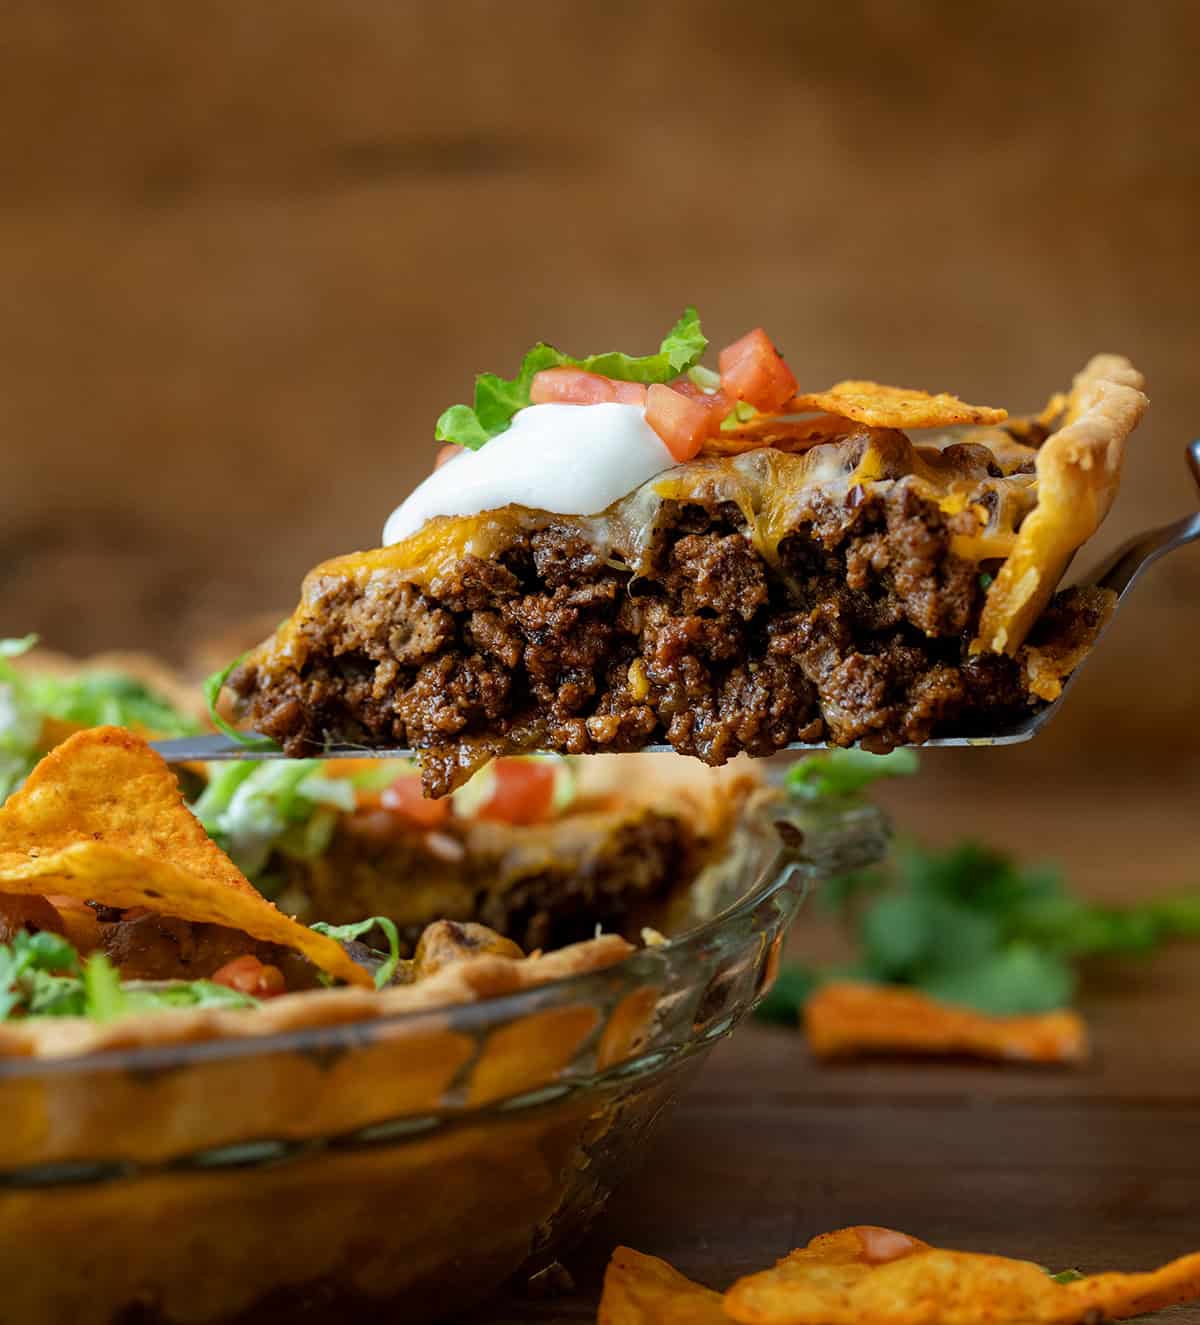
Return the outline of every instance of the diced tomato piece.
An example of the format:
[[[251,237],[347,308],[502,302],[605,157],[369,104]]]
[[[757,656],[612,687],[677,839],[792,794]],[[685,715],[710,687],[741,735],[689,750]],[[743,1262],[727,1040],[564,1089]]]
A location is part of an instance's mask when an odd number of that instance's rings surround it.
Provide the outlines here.
[[[722,389],[732,398],[745,401],[763,413],[779,412],[797,391],[797,381],[773,343],[762,328],[756,328],[721,351],[719,361]]]
[[[549,817],[553,807],[555,783],[555,771],[551,762],[538,760],[499,759],[491,766],[494,780],[492,793],[476,812],[477,817],[517,825],[534,824]]]
[[[423,797],[420,776],[414,772],[404,774],[381,792],[380,803],[384,809],[420,827],[433,828],[440,826],[447,820],[451,812],[450,798],[435,800]]]
[[[447,443],[439,448],[435,461],[435,470],[440,468],[446,463],[456,458],[463,453],[465,448],[453,443]]]
[[[531,403],[568,403],[575,404],[622,403],[643,405],[646,399],[646,387],[638,383],[621,381],[570,367],[558,367],[537,372],[532,380],[530,392]]]
[[[707,406],[664,385],[656,384],[650,387],[647,396],[646,421],[655,431],[678,462],[686,461],[698,454],[704,442],[716,429],[720,418]]]
[[[632,404],[643,406],[647,403],[647,388],[644,384],[614,379],[608,379],[611,383],[617,403]]]
[[[399,816],[377,806],[358,809],[342,818],[339,828],[357,837],[379,845],[383,845],[403,841],[409,838],[414,827]]]
[[[674,380],[670,385],[676,392],[703,405],[721,418],[725,417],[733,407],[734,402],[721,390],[707,391],[698,385],[685,375]]]
[[[213,982],[256,998],[270,998],[287,992],[284,976],[278,967],[262,963],[258,958],[251,954],[246,954],[230,961],[216,971],[211,978]]]

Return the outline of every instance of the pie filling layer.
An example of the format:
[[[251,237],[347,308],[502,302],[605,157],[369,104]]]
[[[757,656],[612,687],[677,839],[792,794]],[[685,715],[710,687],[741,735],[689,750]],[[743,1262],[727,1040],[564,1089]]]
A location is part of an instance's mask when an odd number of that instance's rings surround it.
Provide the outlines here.
[[[1112,606],[1102,592],[1072,589],[1056,595],[1011,653],[981,649],[977,640],[990,589],[1035,502],[1034,448],[1012,442],[1006,452],[972,444],[914,446],[899,432],[857,428],[841,440],[794,454],[771,448],[684,464],[643,485],[598,517],[562,517],[514,506],[473,518],[435,519],[401,544],[330,561],[307,577],[302,605],[274,638],[246,659],[228,681],[251,724],[299,756],[330,740],[419,749],[428,791],[444,795],[492,755],[537,748],[572,753],[631,750],[659,741],[716,766],[740,752],[766,756],[795,740],[879,749],[941,735],[981,735],[1050,698],[1094,639]]]
[[[435,919],[478,921],[528,950],[548,950],[592,938],[598,928],[636,938],[642,924],[657,923],[657,910],[694,879],[707,845],[684,815],[672,815],[648,806],[631,806],[625,809],[578,813],[544,825],[516,827],[486,823],[471,824],[461,833],[390,835],[376,842],[346,830],[336,834],[328,851],[312,860],[279,862],[285,878],[280,904],[307,922],[320,918],[335,924],[351,923],[364,915],[384,914],[400,927],[401,951],[408,956],[424,928]]]

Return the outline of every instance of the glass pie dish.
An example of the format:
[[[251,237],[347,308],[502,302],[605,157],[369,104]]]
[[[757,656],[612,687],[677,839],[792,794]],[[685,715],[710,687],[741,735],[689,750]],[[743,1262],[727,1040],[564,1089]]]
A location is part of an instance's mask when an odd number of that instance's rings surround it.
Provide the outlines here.
[[[264,1036],[104,1051],[78,1058],[0,1060],[0,1267],[6,1287],[0,1319],[28,1325],[266,1320],[441,1319],[485,1298],[514,1276],[536,1274],[581,1235],[621,1178],[644,1156],[650,1130],[715,1041],[730,1033],[770,984],[786,928],[813,885],[878,859],[887,840],[883,816],[867,805],[798,805],[766,791],[749,805],[729,850],[695,886],[664,940],[615,965],[482,1002]]]

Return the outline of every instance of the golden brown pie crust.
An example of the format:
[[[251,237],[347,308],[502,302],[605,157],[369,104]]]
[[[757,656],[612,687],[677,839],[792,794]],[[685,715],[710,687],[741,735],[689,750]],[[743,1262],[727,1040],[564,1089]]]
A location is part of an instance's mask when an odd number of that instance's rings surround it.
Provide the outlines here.
[[[101,1024],[85,1018],[34,1018],[0,1024],[0,1057],[64,1058],[115,1050],[138,1049],[213,1040],[254,1037],[372,1020],[407,1013],[429,1011],[501,996],[614,965],[634,951],[631,945],[617,935],[605,935],[549,953],[520,958],[487,954],[456,962],[417,982],[376,991],[356,988],[323,989],[284,995],[247,1010],[193,1009],[136,1014]]]

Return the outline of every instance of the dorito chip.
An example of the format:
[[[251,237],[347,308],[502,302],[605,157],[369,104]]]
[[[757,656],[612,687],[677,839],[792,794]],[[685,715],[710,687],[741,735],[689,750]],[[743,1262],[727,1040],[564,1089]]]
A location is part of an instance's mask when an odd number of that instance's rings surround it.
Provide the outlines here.
[[[664,1261],[621,1246],[615,1250],[606,1271],[602,1296],[597,1317],[597,1325],[728,1325],[729,1318],[724,1309],[721,1295],[689,1280]]]
[[[57,850],[75,843],[100,841],[152,859],[162,859],[231,888],[258,896],[254,888],[210,837],[185,804],[177,780],[166,763],[142,739],[119,727],[96,727],[74,734],[41,760],[21,787],[0,808],[0,860],[13,851],[23,856]]]
[[[856,1226],[821,1235],[779,1261],[774,1268],[741,1279],[725,1294],[724,1309],[727,1317],[744,1322],[820,1321],[824,1325],[845,1325],[862,1320],[862,1325],[875,1325],[874,1321],[862,1316],[852,1300],[862,1284],[878,1267],[929,1250],[927,1244],[896,1231],[872,1226]]]
[[[1069,1325],[1106,1318],[1122,1318],[1181,1302],[1200,1295],[1200,1253],[1181,1258],[1154,1272],[1142,1274],[1103,1274],[1060,1283],[1037,1264],[1003,1257],[930,1248],[904,1235],[873,1229],[857,1264],[846,1255],[863,1230],[852,1229],[813,1240],[805,1249],[791,1253],[770,1270],[740,1279],[724,1297],[725,1314],[744,1325],[1002,1325],[1006,1322]],[[896,1239],[897,1254],[868,1260],[866,1246],[872,1239],[886,1250],[888,1237]]]
[[[796,395],[787,405],[788,412],[823,411],[875,427],[906,429],[949,426],[963,424],[987,425],[1001,422],[1008,417],[1005,409],[970,405],[947,393],[932,395],[921,390],[889,386],[869,381],[846,380],[825,391]]]
[[[73,736],[46,756],[0,809],[0,893],[28,896],[59,895],[123,908],[139,907],[192,922],[222,925],[302,952],[324,971],[353,984],[372,985],[371,977],[336,942],[287,917],[258,893],[208,835],[183,801],[176,779],[165,762],[137,737],[119,728],[94,728]]]
[[[247,892],[173,864],[169,860],[146,857],[124,848],[97,841],[79,842],[56,851],[21,857],[14,852],[0,856],[0,892],[31,895],[60,894],[124,909],[139,907],[196,923],[208,923],[235,929],[261,941],[277,943],[302,953],[324,971],[347,982],[367,986],[374,985],[369,973],[355,963],[337,942],[292,920],[252,889]]]
[[[1076,1013],[1066,1010],[1026,1016],[993,1016],[963,1007],[943,1004],[915,990],[902,987],[838,981],[822,987],[810,996],[804,1007],[804,1025],[810,1047],[817,1056],[832,1057],[876,1053],[962,1054],[984,1058],[1049,1063],[1083,1061],[1089,1052],[1086,1025]]]
[[[732,431],[722,431],[706,439],[702,448],[703,454],[722,455],[738,455],[747,451],[769,447],[789,453],[806,451],[817,445],[841,439],[852,433],[864,431],[863,427],[847,417],[826,413],[801,420],[782,419],[772,416],[750,422]]]

